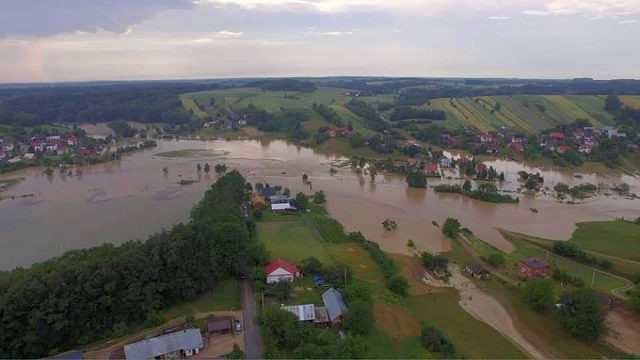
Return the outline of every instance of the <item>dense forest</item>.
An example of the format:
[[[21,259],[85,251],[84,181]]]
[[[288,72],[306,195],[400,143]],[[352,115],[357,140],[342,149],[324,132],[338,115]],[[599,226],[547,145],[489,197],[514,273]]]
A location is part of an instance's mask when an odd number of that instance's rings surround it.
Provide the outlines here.
[[[188,122],[189,114],[182,106],[178,95],[187,92],[210,90],[221,87],[214,83],[151,82],[153,83],[122,83],[98,86],[81,84],[25,87],[0,89],[0,124],[22,126],[31,126],[56,123],[107,122],[119,120],[149,122],[161,122],[169,124],[182,124]]]
[[[118,246],[109,244],[89,249],[69,251],[60,257],[22,269],[0,273],[0,358],[30,358],[46,356],[97,340],[110,334],[112,330],[145,321],[164,308],[193,298],[204,291],[211,290],[219,280],[236,275],[248,260],[249,236],[242,219],[240,205],[243,197],[244,179],[237,171],[233,171],[218,180],[192,210],[190,223],[176,225],[172,228],[150,236],[147,241],[130,241]]]

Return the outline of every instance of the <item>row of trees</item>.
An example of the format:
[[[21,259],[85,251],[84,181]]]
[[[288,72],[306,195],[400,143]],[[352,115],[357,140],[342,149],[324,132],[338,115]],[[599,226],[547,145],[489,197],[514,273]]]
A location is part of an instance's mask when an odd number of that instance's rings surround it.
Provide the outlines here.
[[[219,280],[236,275],[248,261],[249,236],[241,217],[240,206],[244,191],[244,179],[236,170],[218,180],[191,211],[191,221],[150,236],[146,241],[130,241],[118,246],[108,244],[89,249],[69,251],[60,257],[22,269],[0,273],[0,358],[43,357],[112,335],[113,331],[148,320],[158,319],[158,311],[167,307],[193,298],[202,292],[211,290]]]

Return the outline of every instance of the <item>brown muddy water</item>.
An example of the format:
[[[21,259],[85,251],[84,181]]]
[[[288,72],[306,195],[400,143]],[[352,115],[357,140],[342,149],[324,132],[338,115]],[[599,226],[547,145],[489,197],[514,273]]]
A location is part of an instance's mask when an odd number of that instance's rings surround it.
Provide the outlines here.
[[[575,222],[637,216],[640,212],[640,200],[628,200],[618,196],[599,196],[577,205],[562,204],[549,197],[528,198],[521,194],[520,204],[493,204],[476,201],[456,194],[439,194],[429,190],[407,188],[403,177],[385,174],[379,175],[373,184],[368,177],[357,174],[349,168],[342,168],[334,175],[328,171],[341,157],[319,153],[281,141],[209,141],[182,140],[178,141],[160,141],[158,147],[131,154],[120,161],[82,168],[82,175],[64,176],[57,173],[50,177],[43,174],[41,169],[32,169],[4,175],[0,178],[25,177],[23,181],[5,192],[4,196],[34,194],[33,197],[0,200],[0,270],[24,266],[59,255],[68,250],[146,238],[148,234],[187,220],[192,206],[202,198],[204,192],[216,179],[215,173],[197,175],[196,164],[208,162],[212,166],[225,161],[229,167],[239,169],[251,183],[261,182],[290,188],[292,192],[304,191],[310,194],[319,190],[326,191],[328,212],[343,224],[347,231],[361,231],[389,252],[408,253],[407,240],[412,239],[419,250],[443,251],[451,246],[432,222],[440,224],[448,217],[455,217],[480,237],[505,250],[509,250],[509,243],[496,231],[498,227],[549,238],[565,239],[571,236]],[[631,185],[633,192],[640,193],[640,181],[631,177],[600,177],[585,174],[582,179],[552,171],[545,171],[546,187],[560,181],[575,184],[586,182],[611,184],[623,181]],[[523,167],[515,163],[499,162],[493,164],[506,172],[507,180],[501,187],[514,191],[519,185],[516,174]],[[155,154],[182,149],[212,149],[210,156],[196,151],[197,158],[164,158]],[[380,224],[387,218],[394,220],[400,225],[397,231],[385,232]],[[182,186],[177,184],[180,180],[190,178],[200,180],[194,184]],[[302,173],[308,173],[313,189],[302,183]],[[162,170],[166,165],[169,173],[164,177]],[[530,208],[538,208],[538,213],[531,212]],[[441,182],[430,180],[430,184]]]

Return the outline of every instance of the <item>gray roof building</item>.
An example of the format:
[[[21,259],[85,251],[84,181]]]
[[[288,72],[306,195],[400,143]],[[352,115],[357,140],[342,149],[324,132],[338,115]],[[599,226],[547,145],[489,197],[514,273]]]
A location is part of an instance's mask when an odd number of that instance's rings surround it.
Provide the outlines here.
[[[126,358],[138,360],[154,358],[166,354],[184,351],[187,356],[192,355],[192,351],[203,347],[203,339],[199,330],[194,328],[184,330],[156,337],[123,346]]]
[[[346,312],[347,308],[343,300],[342,294],[334,288],[330,288],[322,294],[322,299],[328,313],[330,321],[333,322],[340,319]]]

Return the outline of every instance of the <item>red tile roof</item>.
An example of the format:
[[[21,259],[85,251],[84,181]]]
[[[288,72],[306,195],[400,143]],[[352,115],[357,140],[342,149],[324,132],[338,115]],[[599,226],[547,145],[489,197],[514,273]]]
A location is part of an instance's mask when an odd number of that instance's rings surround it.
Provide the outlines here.
[[[279,268],[281,268],[292,274],[298,273],[300,272],[299,268],[295,265],[281,259],[278,259],[273,261],[265,266],[265,274],[269,274],[273,272]]]
[[[437,172],[438,170],[438,165],[435,163],[427,163],[424,168],[426,172]]]
[[[558,145],[557,151],[558,153],[563,154],[569,151],[570,149],[570,147],[566,145],[560,145],[559,147]]]

